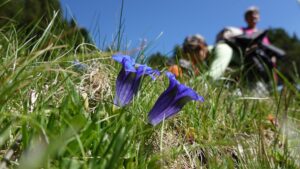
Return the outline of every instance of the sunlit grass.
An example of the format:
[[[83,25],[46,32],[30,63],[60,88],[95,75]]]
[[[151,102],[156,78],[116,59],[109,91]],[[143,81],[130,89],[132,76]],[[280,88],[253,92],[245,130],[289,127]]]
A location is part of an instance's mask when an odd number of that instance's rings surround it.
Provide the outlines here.
[[[234,89],[228,88],[221,84],[211,82],[204,77],[193,77],[189,80],[182,78],[182,82],[194,89],[205,98],[205,103],[192,102],[187,104],[181,112],[174,117],[154,127],[148,124],[147,114],[159,96],[168,86],[168,79],[162,76],[155,81],[145,78],[141,90],[132,103],[123,108],[117,108],[112,104],[114,95],[115,80],[121,66],[110,59],[112,53],[100,51],[90,44],[84,44],[74,47],[68,43],[64,44],[51,34],[55,24],[54,18],[42,36],[34,38],[34,33],[25,36],[23,30],[1,29],[0,38],[0,115],[0,167],[19,168],[167,168],[299,168],[299,157],[297,153],[299,149],[299,98],[290,84],[282,93],[276,93],[264,98],[254,97],[246,89],[242,89],[243,95],[237,95]],[[76,71],[72,64],[74,60],[78,60],[87,66],[85,71]],[[268,119],[270,113],[274,118]]]

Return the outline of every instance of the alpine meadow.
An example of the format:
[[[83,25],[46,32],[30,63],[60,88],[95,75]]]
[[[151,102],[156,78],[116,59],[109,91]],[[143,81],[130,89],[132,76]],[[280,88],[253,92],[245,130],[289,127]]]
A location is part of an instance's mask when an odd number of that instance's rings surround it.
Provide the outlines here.
[[[159,53],[146,56],[144,49],[133,55],[128,54],[121,36],[124,29],[122,11],[114,43],[103,49],[97,47],[86,29],[77,27],[75,19],[70,21],[64,19],[58,1],[41,1],[23,0],[21,4],[8,0],[0,3],[0,169],[13,168],[28,169],[45,168],[96,168],[118,169],[125,168],[179,168],[239,168],[243,169],[278,168],[300,169],[300,94],[296,84],[300,81],[298,74],[299,66],[299,47],[300,41],[296,36],[291,37],[281,28],[269,30],[269,36],[276,46],[284,49],[294,60],[284,64],[294,68],[288,71],[276,69],[268,73],[277,73],[283,84],[279,91],[274,81],[268,94],[256,93],[238,80],[229,78],[218,81],[214,81],[206,75],[196,74],[176,77],[168,71],[166,58]],[[173,49],[176,57],[182,54],[181,46]],[[152,63],[146,58],[160,58]],[[32,12],[25,5],[32,7]]]

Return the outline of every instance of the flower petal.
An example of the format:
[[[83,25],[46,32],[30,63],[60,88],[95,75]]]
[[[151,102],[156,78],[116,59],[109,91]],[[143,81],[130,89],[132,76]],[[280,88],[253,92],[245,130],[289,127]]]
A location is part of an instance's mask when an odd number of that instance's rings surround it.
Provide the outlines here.
[[[133,66],[135,63],[131,56],[120,54],[114,54],[112,57],[114,60],[120,63],[122,63],[122,62],[124,59],[132,63]]]
[[[192,100],[204,102],[204,98],[196,93],[194,90],[182,84],[179,84],[178,87],[178,95],[176,96],[177,98],[175,99],[179,99],[184,97],[188,97]]]
[[[188,101],[184,101],[180,102],[173,102],[161,112],[155,116],[152,117],[154,118],[150,118],[150,123],[155,126],[156,125],[158,124],[165,119],[169,118],[174,115],[178,113]]]
[[[159,71],[155,70],[152,69],[152,68],[145,65],[137,65],[137,68],[135,63],[130,56],[119,54],[117,54],[112,56],[113,59],[122,64],[122,68],[119,74],[118,75],[116,82],[116,95],[114,99],[114,104],[115,104],[122,107],[130,103],[135,95],[136,95],[139,89],[141,82],[142,78],[144,75],[148,75],[152,77],[152,79],[155,79],[155,74],[159,74]]]
[[[180,111],[186,103],[192,100],[200,101],[204,101],[203,97],[198,95],[194,90],[178,82],[175,77],[176,76],[171,73],[167,72],[166,74],[170,81],[169,86],[160,96],[151,110],[148,115],[149,122],[153,125],[156,125],[161,122],[161,121],[174,115]]]
[[[117,78],[116,85],[116,95],[114,99],[114,104],[122,107],[128,104],[132,100],[134,95],[137,93],[140,82],[136,80],[136,74],[132,72],[126,72],[123,67]]]
[[[132,62],[126,59],[123,59],[122,62],[121,62],[126,73],[127,72],[136,72],[136,68],[135,67],[133,63],[132,65]]]
[[[158,70],[154,70],[150,67],[149,67],[146,65],[138,65],[137,72],[137,78],[140,78],[141,76],[148,75],[153,79],[151,80],[155,80],[156,76],[160,75],[160,72]]]
[[[165,111],[172,105],[173,101],[173,100],[176,96],[176,89],[172,89],[174,90],[168,88],[165,92],[163,92],[157,100],[153,107],[148,114],[148,118],[150,123],[153,125],[155,125],[162,121],[162,120],[168,116]]]

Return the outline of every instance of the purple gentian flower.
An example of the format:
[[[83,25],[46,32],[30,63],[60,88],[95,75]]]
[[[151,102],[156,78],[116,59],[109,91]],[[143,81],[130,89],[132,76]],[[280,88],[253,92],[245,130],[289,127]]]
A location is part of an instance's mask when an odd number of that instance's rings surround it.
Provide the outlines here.
[[[113,59],[122,64],[122,68],[117,78],[116,83],[116,95],[114,99],[114,104],[118,106],[122,107],[130,103],[135,95],[136,95],[140,86],[141,82],[143,76],[148,75],[153,79],[155,79],[155,74],[158,75],[159,71],[153,69],[145,65],[137,65],[130,56],[118,54],[116,55],[112,55]]]
[[[204,101],[203,97],[198,95],[194,90],[178,82],[173,74],[169,72],[165,73],[169,79],[169,86],[159,97],[155,104],[151,110],[148,115],[149,122],[153,125],[156,125],[161,122],[161,121],[174,115],[180,111],[186,103],[192,100],[199,101],[203,102]]]

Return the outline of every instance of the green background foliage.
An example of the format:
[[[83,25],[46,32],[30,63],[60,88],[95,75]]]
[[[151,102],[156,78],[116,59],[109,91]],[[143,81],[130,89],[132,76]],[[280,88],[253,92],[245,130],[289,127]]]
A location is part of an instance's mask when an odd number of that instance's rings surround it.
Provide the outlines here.
[[[17,30],[21,29],[25,32],[31,32],[33,29],[36,36],[41,36],[53,18],[55,11],[58,12],[55,23],[56,30],[52,33],[60,39],[64,41],[64,42],[69,41],[70,44],[76,46],[84,42],[90,43],[91,39],[86,29],[77,27],[75,19],[68,21],[63,18],[62,11],[59,0],[41,0],[43,1],[35,0],[10,0],[0,3],[0,28],[7,24],[12,24]]]

